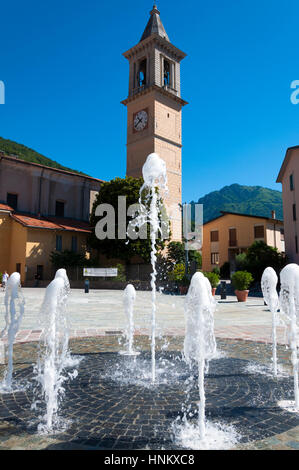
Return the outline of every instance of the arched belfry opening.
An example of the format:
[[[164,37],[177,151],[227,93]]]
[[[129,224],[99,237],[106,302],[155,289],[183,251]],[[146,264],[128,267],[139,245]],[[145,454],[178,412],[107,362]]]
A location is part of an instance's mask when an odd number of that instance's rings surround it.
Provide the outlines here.
[[[146,86],[147,82],[147,59],[144,59],[140,61],[139,66],[137,81],[138,83],[138,87],[142,87]]]
[[[171,86],[171,65],[169,61],[165,59],[164,58],[163,65],[164,65],[163,70],[163,85],[166,86]]]

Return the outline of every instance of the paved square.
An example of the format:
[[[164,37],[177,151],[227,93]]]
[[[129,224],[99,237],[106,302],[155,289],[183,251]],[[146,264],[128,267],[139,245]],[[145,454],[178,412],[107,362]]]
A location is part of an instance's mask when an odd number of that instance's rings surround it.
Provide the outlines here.
[[[77,378],[67,382],[65,398],[61,405],[61,416],[71,420],[71,424],[65,432],[49,436],[38,435],[36,431],[37,416],[42,410],[32,411],[30,406],[36,397],[31,386],[23,392],[1,395],[0,418],[0,449],[174,449],[179,448],[171,432],[174,419],[182,417],[182,405],[189,406],[193,414],[191,421],[196,420],[198,395],[196,370],[192,371],[193,379],[189,394],[186,394],[186,381],[191,374],[181,359],[184,335],[184,297],[157,294],[157,317],[158,327],[157,350],[158,385],[152,389],[148,378],[150,367],[150,343],[149,339],[151,303],[150,292],[137,292],[135,348],[142,352],[135,362],[118,354],[124,340],[121,333],[126,328],[126,319],[123,311],[121,291],[91,291],[89,295],[81,291],[72,291],[69,299],[68,310],[72,329],[71,352],[83,357]],[[278,360],[285,373],[278,379],[273,378],[271,372],[271,315],[261,298],[250,298],[246,304],[240,304],[232,297],[219,302],[215,318],[217,347],[221,354],[218,359],[213,360],[205,380],[207,402],[206,413],[207,419],[233,425],[241,436],[237,447],[243,449],[297,449],[299,440],[299,415],[286,412],[277,406],[277,400],[292,399],[292,384],[290,354],[285,345],[285,333],[283,328],[279,328]],[[32,383],[32,365],[36,361],[38,340],[41,334],[38,317],[45,289],[23,289],[26,300],[26,308],[22,327],[14,350],[15,378]],[[2,375],[6,367],[1,366],[0,370]],[[0,305],[4,300],[1,292]],[[3,327],[3,314],[0,320]]]

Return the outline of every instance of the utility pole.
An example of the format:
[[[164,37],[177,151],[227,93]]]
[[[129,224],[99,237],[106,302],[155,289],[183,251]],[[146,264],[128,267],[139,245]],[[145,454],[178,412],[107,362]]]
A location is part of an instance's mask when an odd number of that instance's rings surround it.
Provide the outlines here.
[[[189,262],[188,243],[188,214],[187,205],[186,201],[183,205],[183,222],[185,229],[184,231],[183,229],[183,238],[185,245],[185,274],[189,279]],[[184,223],[185,220],[185,225]]]

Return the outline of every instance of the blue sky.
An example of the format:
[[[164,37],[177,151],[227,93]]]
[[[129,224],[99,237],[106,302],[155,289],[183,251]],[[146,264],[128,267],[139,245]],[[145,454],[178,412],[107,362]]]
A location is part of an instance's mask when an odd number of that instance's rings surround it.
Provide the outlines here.
[[[233,183],[264,186],[281,190],[280,185],[275,183],[287,147],[299,144],[299,105],[295,106],[290,103],[291,81],[299,79],[298,58],[298,27],[299,5],[297,0],[232,0],[198,1],[159,0],[158,5],[164,26],[172,42],[189,55],[182,63],[182,97],[190,103],[183,110],[183,200],[195,200],[207,193]],[[106,180],[125,175],[126,163],[126,108],[119,102],[127,96],[128,84],[128,63],[121,54],[138,42],[148,20],[153,1],[126,2],[122,1],[106,2],[91,0],[13,1],[1,3],[0,54],[0,79],[6,84],[6,104],[0,106],[0,136],[20,142],[65,165]]]

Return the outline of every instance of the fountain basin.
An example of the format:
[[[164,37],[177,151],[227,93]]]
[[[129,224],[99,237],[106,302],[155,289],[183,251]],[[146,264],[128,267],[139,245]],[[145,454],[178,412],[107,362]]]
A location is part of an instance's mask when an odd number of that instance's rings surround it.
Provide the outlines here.
[[[122,357],[116,352],[108,352],[84,354],[84,360],[79,364],[77,377],[72,381],[68,381],[65,386],[66,393],[61,408],[61,416],[71,422],[67,431],[50,437],[56,439],[67,447],[70,443],[105,449],[182,449],[173,434],[173,424],[183,418],[182,403],[190,406],[188,421],[195,425],[197,421],[198,388],[191,386],[190,397],[186,402],[186,381],[190,375],[189,369],[181,359],[181,353],[177,351],[163,353],[157,353],[157,384],[150,384],[151,359],[150,353],[142,351],[136,360],[136,367],[130,376],[127,360],[135,362],[134,358]],[[220,423],[228,426],[232,425],[241,437],[239,442],[245,444],[289,430],[299,424],[297,415],[281,409],[277,404],[278,400],[292,399],[292,377],[285,377],[279,380],[259,374],[252,374],[244,372],[250,361],[229,357],[211,360],[209,372],[205,378],[206,392],[206,415],[208,426]],[[28,433],[28,438],[37,432],[37,425],[28,427],[29,420],[37,423],[37,414],[30,408],[32,400],[32,391],[27,389],[26,391],[1,396],[0,411],[0,420],[14,423],[16,433]],[[16,379],[32,380],[32,368],[28,367],[14,373]],[[143,380],[136,381],[136,374],[141,363],[148,373]],[[126,382],[111,373],[118,368],[125,369]],[[170,365],[163,369],[161,361],[168,361]],[[197,370],[193,369],[195,383]],[[178,371],[175,378],[173,374],[174,370]],[[257,346],[253,342],[252,349]]]

